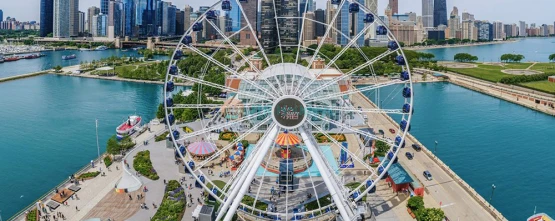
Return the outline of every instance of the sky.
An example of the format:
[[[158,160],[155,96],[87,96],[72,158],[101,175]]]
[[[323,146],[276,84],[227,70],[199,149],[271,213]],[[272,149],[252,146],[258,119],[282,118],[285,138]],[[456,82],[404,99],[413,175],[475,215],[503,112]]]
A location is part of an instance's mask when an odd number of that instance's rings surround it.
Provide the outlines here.
[[[555,13],[552,11],[555,7],[555,0],[453,0],[447,0],[448,15],[451,11],[453,6],[457,6],[460,14],[465,11],[475,15],[475,18],[480,20],[499,21],[506,23],[517,23],[522,20],[528,23],[547,24],[553,24],[555,20]],[[40,0],[0,0],[0,9],[3,10],[4,18],[9,16],[14,17],[20,21],[39,21],[40,13]],[[399,13],[414,12],[421,16],[421,0],[399,0]],[[182,10],[186,4],[193,6],[196,10],[200,5],[208,5],[207,2],[216,2],[216,0],[165,0],[171,2]],[[80,0],[80,11],[86,12],[88,7],[93,6],[99,7],[101,0]],[[382,16],[388,3],[388,0],[378,0],[378,13]],[[315,0],[318,8],[324,9],[326,5],[326,0]]]

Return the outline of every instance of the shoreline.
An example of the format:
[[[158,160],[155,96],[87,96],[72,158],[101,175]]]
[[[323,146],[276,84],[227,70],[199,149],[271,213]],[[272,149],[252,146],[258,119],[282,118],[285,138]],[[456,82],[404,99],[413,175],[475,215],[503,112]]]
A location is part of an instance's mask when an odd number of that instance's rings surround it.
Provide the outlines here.
[[[421,46],[407,47],[406,47],[402,49],[418,51],[423,50],[434,49],[451,48],[468,47],[477,46],[488,45],[497,44],[514,43],[520,41],[518,40],[507,40],[503,41],[482,42],[466,44],[443,45]]]

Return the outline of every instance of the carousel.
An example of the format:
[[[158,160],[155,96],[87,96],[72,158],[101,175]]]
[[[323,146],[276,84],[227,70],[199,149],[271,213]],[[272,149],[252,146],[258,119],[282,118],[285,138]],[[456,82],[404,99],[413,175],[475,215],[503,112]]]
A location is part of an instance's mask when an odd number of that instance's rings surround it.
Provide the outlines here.
[[[242,162],[244,158],[245,152],[245,148],[241,142],[240,142],[235,145],[235,151],[234,149],[232,153],[228,158],[228,159],[231,164],[231,170],[235,170],[239,167]]]
[[[296,135],[286,130],[279,134],[275,140],[275,145],[272,151],[268,152],[271,156],[266,155],[263,162],[261,166],[265,168],[268,171],[274,173],[279,174],[282,169],[279,168],[284,166],[284,161],[291,165],[294,174],[306,171],[312,164],[312,159],[309,153],[301,148],[301,139]]]
[[[216,152],[217,148],[215,144],[210,142],[198,141],[200,142],[195,142],[188,145],[187,148],[187,152],[192,155],[195,160],[202,160],[210,156]]]

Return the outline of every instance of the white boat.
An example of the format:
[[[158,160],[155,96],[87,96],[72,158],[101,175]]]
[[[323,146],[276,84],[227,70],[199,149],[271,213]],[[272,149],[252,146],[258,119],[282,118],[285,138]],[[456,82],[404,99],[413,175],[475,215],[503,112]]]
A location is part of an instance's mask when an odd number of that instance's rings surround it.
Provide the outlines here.
[[[97,51],[103,51],[108,49],[108,47],[104,46],[100,46],[95,49]]]
[[[128,136],[132,134],[140,128],[142,119],[140,118],[142,117],[135,115],[131,115],[133,116],[129,116],[127,120],[126,120],[116,128],[116,134],[118,138],[122,138],[126,136]]]

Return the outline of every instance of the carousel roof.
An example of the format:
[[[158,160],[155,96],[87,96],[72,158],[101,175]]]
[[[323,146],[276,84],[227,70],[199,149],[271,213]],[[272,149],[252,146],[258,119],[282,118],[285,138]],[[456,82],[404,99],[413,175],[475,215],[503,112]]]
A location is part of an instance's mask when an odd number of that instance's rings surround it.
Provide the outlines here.
[[[286,131],[278,135],[275,141],[276,143],[277,144],[281,146],[290,146],[299,144],[301,141],[298,136],[295,135]]]
[[[197,156],[202,156],[209,155],[215,152],[216,151],[216,147],[215,144],[207,142],[195,142],[189,145],[188,145],[187,149],[190,154]]]

